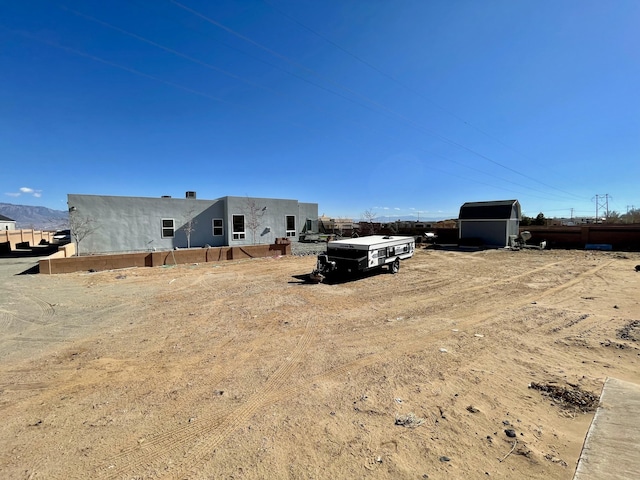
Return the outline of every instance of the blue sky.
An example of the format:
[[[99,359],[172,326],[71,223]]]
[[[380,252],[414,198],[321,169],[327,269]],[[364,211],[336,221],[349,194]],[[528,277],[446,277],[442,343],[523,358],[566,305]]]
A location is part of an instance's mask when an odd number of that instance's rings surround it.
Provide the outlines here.
[[[640,3],[636,0],[495,0],[491,1],[283,0],[184,0],[42,1],[0,2],[0,202],[66,209],[66,193],[139,196],[183,195],[186,190],[196,191],[200,199],[229,195],[286,198],[318,203],[320,214],[359,218],[366,209],[384,217],[419,215],[421,219],[455,218],[463,202],[517,198],[527,216],[594,216],[597,195],[608,195],[609,209],[624,213],[630,206],[640,207]]]

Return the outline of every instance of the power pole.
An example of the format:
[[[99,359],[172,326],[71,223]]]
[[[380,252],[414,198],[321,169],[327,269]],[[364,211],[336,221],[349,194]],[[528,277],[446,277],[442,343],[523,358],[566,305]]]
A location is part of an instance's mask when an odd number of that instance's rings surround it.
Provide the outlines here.
[[[571,219],[572,221],[574,217],[573,213],[574,215],[574,208],[572,208],[570,209],[571,213]]]
[[[596,194],[595,198],[596,200],[596,217],[595,219],[596,223],[599,223],[599,209],[603,209],[606,213],[605,218],[609,218],[609,208],[608,206],[609,194],[605,194],[601,195]]]

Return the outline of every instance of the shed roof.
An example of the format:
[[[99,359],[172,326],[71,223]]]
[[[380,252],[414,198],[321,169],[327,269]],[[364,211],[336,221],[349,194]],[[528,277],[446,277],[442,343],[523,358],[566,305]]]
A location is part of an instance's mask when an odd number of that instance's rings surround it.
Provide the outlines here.
[[[1,214],[0,215],[0,221],[11,222],[15,222],[15,220],[9,218]]]
[[[520,205],[518,200],[500,200],[498,201],[474,202],[466,202],[460,207],[459,220],[500,219],[521,219]]]

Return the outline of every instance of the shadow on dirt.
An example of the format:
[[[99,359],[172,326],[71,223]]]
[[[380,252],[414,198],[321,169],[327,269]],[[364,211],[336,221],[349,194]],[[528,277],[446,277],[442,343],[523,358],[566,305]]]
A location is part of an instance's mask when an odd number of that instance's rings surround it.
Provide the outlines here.
[[[21,272],[15,275],[28,275],[39,274],[40,272],[39,264],[38,263]]]
[[[360,281],[370,277],[389,274],[388,270],[379,269],[375,270],[371,270],[363,273],[348,275],[338,275],[327,277],[322,282],[312,281],[310,274],[295,275],[291,276],[299,281],[290,281],[289,284],[301,284],[316,285],[319,283],[330,285],[335,285]]]

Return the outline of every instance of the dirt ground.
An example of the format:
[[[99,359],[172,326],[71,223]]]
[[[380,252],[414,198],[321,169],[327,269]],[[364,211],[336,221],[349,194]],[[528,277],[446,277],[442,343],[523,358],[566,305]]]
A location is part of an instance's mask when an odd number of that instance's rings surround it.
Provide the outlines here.
[[[640,384],[640,274],[633,270],[640,261],[638,253],[570,251],[488,251],[468,252],[421,249],[393,275],[386,272],[336,284],[307,284],[301,279],[314,268],[314,257],[283,257],[222,263],[56,275],[15,275],[31,265],[11,259],[0,260],[0,479],[268,479],[397,479],[484,478],[571,479],[593,414],[589,393],[598,396],[607,375]]]

